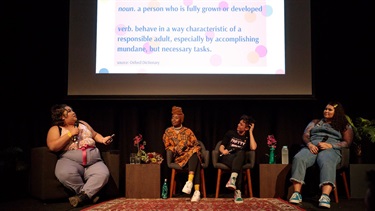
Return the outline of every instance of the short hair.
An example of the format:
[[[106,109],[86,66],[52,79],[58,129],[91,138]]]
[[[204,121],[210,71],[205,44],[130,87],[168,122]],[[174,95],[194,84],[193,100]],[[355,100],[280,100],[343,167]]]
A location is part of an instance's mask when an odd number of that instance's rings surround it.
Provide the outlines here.
[[[255,123],[255,119],[248,115],[244,114],[240,117],[240,122],[242,119],[246,125],[247,126],[251,124]]]

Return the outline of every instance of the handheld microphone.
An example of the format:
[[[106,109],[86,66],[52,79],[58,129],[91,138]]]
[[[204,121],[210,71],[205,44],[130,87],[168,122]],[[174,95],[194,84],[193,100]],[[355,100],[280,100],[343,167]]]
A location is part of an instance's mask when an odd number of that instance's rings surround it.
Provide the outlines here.
[[[112,134],[108,140],[105,142],[108,144],[112,142],[113,140],[113,136],[114,138],[115,134]]]
[[[228,152],[230,153],[234,150],[232,149],[228,150]],[[224,155],[225,154],[220,154],[220,157]]]
[[[78,135],[74,135],[73,137],[73,141],[76,142],[78,139]],[[79,124],[79,123],[77,120],[74,124],[74,127],[77,128]]]

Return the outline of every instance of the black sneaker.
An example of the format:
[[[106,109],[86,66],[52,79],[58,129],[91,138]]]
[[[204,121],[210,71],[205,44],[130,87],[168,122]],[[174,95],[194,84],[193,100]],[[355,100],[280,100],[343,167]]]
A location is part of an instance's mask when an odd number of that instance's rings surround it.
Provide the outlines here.
[[[70,197],[69,200],[70,204],[74,207],[77,207],[78,205],[81,201],[81,200],[78,196],[77,194],[76,196]]]
[[[88,195],[83,192],[82,192],[77,195],[69,198],[69,201],[72,206],[75,207],[81,206],[85,204],[89,201],[90,201],[90,200],[88,196]]]
[[[99,201],[100,196],[99,198],[99,196],[95,196],[94,198],[93,196],[92,203],[95,204]]]

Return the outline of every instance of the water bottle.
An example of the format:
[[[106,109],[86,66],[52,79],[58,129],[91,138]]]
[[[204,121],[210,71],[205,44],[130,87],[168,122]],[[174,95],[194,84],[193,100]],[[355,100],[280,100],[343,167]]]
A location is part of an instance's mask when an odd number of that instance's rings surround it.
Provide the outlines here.
[[[167,199],[168,197],[168,193],[167,178],[166,180],[165,178],[164,183],[162,187],[162,194],[161,194],[163,199]]]
[[[282,164],[289,164],[289,163],[288,147],[287,146],[283,146],[282,149]]]

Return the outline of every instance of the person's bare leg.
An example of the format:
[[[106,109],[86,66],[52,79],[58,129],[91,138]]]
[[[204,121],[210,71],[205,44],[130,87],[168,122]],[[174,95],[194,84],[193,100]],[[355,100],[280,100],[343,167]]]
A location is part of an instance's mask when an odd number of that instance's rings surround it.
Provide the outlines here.
[[[330,184],[324,184],[321,189],[322,189],[322,194],[319,200],[319,207],[331,208],[330,207],[330,198],[329,196],[333,188]]]
[[[297,181],[292,181],[293,185],[294,192],[291,197],[290,196],[289,202],[294,204],[298,204],[302,202],[302,197],[300,193],[301,193],[302,183],[296,182]]]
[[[326,184],[322,186],[322,194],[325,194],[329,196],[332,190],[333,189],[331,185],[327,184]]]
[[[300,193],[301,192],[302,184],[298,182],[294,181],[293,182],[293,186],[294,192],[299,192]]]

